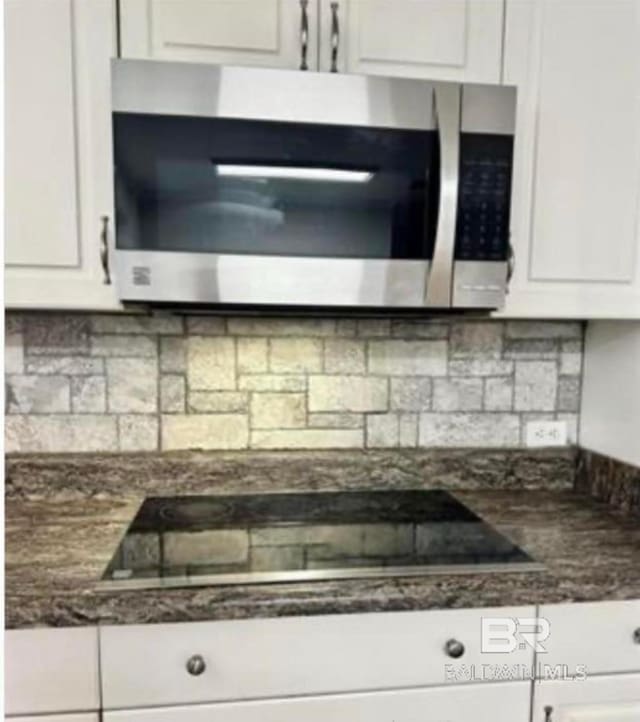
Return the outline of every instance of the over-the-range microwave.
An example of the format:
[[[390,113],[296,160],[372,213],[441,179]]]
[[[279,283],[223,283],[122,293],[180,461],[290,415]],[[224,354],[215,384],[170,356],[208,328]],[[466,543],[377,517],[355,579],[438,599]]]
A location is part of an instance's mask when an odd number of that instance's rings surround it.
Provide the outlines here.
[[[115,194],[116,200],[116,281],[122,301],[154,304],[246,307],[438,310],[499,308],[504,302],[510,266],[510,204],[516,93],[511,87],[432,82],[422,80],[135,60],[115,60],[112,66]]]

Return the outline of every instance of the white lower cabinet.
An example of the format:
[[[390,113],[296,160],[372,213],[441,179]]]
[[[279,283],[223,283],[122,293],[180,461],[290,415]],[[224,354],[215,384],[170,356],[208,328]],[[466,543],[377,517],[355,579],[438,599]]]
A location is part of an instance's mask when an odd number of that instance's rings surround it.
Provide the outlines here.
[[[427,722],[529,722],[531,684],[526,682],[491,684],[487,683],[426,689],[401,690],[384,692],[235,703],[107,712],[102,719],[107,722],[301,722]]]
[[[512,652],[482,650],[481,633],[483,618],[534,619],[535,607],[505,608],[354,614],[189,623],[100,627],[102,702],[105,710],[174,706],[250,700],[361,693],[412,688],[444,687],[454,680],[462,686],[487,678],[465,675],[462,667],[481,673],[485,665],[516,665],[532,667],[534,649],[519,636]]]
[[[95,715],[86,712],[100,710],[98,655],[98,636],[96,627],[85,627],[72,629],[56,628],[16,630],[6,630],[5,635],[5,699],[4,710],[7,715],[63,715],[52,717],[39,716],[38,720],[89,722],[96,719]],[[24,721],[27,717],[19,717]]]
[[[640,673],[631,675],[604,675],[583,680],[551,681],[537,682],[534,690],[534,701],[532,722],[640,722]]]

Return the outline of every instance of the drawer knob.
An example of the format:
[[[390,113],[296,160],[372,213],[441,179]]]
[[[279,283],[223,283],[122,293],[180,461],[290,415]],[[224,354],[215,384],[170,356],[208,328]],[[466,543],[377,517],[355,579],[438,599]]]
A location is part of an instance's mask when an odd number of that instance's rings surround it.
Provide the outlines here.
[[[189,658],[186,664],[186,668],[189,674],[195,676],[199,676],[204,672],[206,668],[206,664],[204,658],[200,655],[196,654]]]
[[[635,643],[640,645],[640,627],[639,627],[634,630],[633,635],[633,639]]]
[[[455,639],[449,639],[445,644],[445,651],[448,656],[455,659],[462,657],[465,651],[464,644],[459,641]]]

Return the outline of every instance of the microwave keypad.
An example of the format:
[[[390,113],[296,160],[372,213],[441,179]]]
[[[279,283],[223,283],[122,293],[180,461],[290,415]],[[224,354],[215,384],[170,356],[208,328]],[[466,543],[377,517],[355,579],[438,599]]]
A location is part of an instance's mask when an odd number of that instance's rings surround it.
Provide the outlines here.
[[[511,138],[468,134],[463,136],[461,147],[460,182],[458,213],[456,232],[456,259],[474,261],[503,261],[507,258],[509,237],[509,203],[511,179]]]

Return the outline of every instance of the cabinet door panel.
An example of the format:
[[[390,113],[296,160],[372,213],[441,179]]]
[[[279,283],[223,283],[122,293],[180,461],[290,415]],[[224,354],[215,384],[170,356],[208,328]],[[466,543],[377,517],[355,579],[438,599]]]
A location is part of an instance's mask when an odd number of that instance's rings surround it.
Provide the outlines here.
[[[535,684],[532,722],[548,722],[550,713],[551,722],[638,722],[640,718],[640,674],[635,675],[605,676],[588,678],[583,681],[543,681]]]
[[[97,629],[88,628],[7,630],[5,634],[5,657],[6,661],[5,690],[5,710],[8,715],[43,714],[84,710],[95,710],[99,708],[98,648]]]
[[[384,722],[470,722],[529,722],[530,684],[526,682],[511,683],[470,685],[463,688],[455,686],[425,690],[395,691],[353,695],[301,698],[201,706],[118,711],[104,713],[104,722],[301,722]]]
[[[518,85],[518,122],[514,164],[512,226],[516,268],[506,309],[506,315],[573,316],[589,318],[640,318],[640,252],[639,247],[640,175],[640,0],[533,0],[527,3],[507,0],[504,82]]]
[[[166,0],[122,0],[120,13],[122,56],[129,57],[294,68],[299,68],[301,61],[302,5],[299,0]],[[310,69],[317,67],[317,0],[309,0],[306,9],[309,26],[307,60]]]
[[[350,72],[490,83],[499,82],[502,47],[502,29],[503,3],[499,0],[339,0],[337,7],[339,26],[339,70]],[[322,69],[329,70],[333,12],[331,0],[321,0],[321,47]]]
[[[115,49],[114,8],[110,0],[9,0],[6,5],[7,29],[6,61],[7,69],[7,149],[6,186],[7,192],[5,302],[8,308],[25,308],[103,310],[119,308],[113,285],[106,284],[100,258],[102,217],[113,219],[110,76],[110,59]]]
[[[80,251],[78,244],[78,188],[74,106],[72,19],[72,0],[8,0],[5,6],[6,72],[6,123],[5,136],[7,189],[6,194],[6,266],[32,265],[73,267],[79,263]]]

